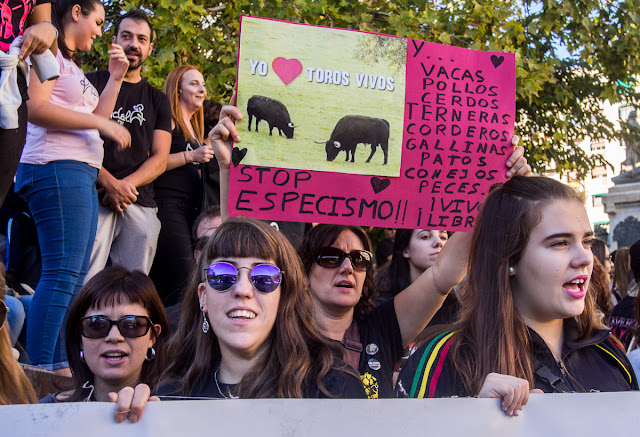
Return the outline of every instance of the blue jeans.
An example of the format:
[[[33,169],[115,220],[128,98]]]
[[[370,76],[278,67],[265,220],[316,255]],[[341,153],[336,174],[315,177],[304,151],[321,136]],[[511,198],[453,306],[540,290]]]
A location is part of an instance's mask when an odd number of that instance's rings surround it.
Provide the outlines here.
[[[11,345],[15,346],[16,341],[23,327],[25,319],[25,311],[21,299],[8,295],[4,295],[5,303],[9,310],[7,317],[7,322],[9,326],[10,332]]]
[[[98,202],[96,188],[98,169],[77,161],[64,160],[50,162],[43,165],[19,164],[15,189],[26,201],[36,225],[42,258],[42,271],[40,281],[35,291],[27,321],[27,352],[32,364],[50,370],[67,367],[64,339],[64,326],[71,301],[81,288],[88,268],[97,225],[98,211]]]

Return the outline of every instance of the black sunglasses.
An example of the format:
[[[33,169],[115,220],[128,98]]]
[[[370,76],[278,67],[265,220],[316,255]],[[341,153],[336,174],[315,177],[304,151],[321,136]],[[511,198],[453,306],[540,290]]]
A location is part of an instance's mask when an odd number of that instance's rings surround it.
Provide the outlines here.
[[[8,308],[3,300],[0,300],[0,329],[2,329],[3,328],[7,318]]]
[[[211,264],[205,271],[208,283],[214,290],[222,292],[231,288],[239,280],[239,270],[244,269],[250,270],[249,275],[250,281],[254,288],[263,293],[269,293],[274,291],[278,288],[282,281],[282,276],[283,272],[276,266],[271,264],[259,264],[250,269],[247,267],[241,267],[237,268],[232,264],[225,262],[217,262]]]
[[[365,250],[354,250],[348,253],[334,247],[323,247],[318,252],[316,261],[319,266],[327,268],[339,268],[347,257],[349,258],[354,270],[363,271],[369,270],[372,266],[372,253]]]
[[[104,316],[98,315],[83,317],[81,320],[81,335],[86,338],[96,339],[106,337],[109,333],[113,325],[117,326],[119,331],[123,337],[130,338],[136,338],[141,337],[147,334],[153,323],[147,316],[140,316],[128,315],[116,320],[112,320]]]

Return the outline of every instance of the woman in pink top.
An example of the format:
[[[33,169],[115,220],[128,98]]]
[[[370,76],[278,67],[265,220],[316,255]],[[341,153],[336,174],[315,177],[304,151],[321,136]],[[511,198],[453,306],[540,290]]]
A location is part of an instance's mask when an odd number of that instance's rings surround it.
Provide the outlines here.
[[[101,135],[113,139],[126,148],[131,140],[127,129],[109,119],[121,84],[128,67],[128,61],[121,47],[114,45],[109,52],[111,78],[101,97],[86,78],[80,68],[76,52],[90,50],[94,39],[100,36],[105,14],[102,4],[97,0],[59,0],[55,5],[53,16],[54,24],[59,31],[56,57],[60,66],[60,76],[57,80],[41,83],[32,71],[29,90],[27,140],[17,173],[16,190],[27,202],[36,224],[42,257],[42,273],[28,317],[27,352],[34,365],[69,374],[62,334],[68,308],[73,296],[81,289],[88,266],[96,229],[98,208],[95,184],[103,155]]]

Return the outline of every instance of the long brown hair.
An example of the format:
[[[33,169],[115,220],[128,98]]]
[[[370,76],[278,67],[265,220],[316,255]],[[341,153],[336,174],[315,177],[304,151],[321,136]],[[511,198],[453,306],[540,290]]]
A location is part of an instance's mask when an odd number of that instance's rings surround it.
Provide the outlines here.
[[[309,276],[312,268],[315,263],[318,252],[321,248],[329,246],[334,243],[340,234],[345,231],[349,231],[355,234],[362,243],[364,250],[371,251],[371,243],[366,233],[359,226],[326,224],[320,224],[311,229],[304,237],[298,249],[298,253],[303,264],[306,276]],[[354,309],[354,317],[357,321],[363,319],[374,306],[372,302],[374,291],[374,272],[371,268],[366,273],[362,294]]]
[[[23,404],[34,404],[38,402],[32,386],[13,354],[9,332],[8,322],[5,322],[5,326],[0,329],[0,405]],[[0,300],[4,300],[5,282],[3,276],[0,274]]]
[[[609,287],[609,276],[606,272],[604,267],[596,257],[594,257],[594,263],[593,270],[589,284],[589,293],[593,295],[594,297],[597,309],[602,312],[604,320],[607,320],[613,308],[613,304],[611,300],[611,291]]]
[[[469,272],[461,296],[462,307],[459,322],[453,328],[459,331],[451,347],[452,362],[462,377],[467,394],[474,395],[478,393],[485,377],[492,372],[514,376],[528,380],[531,387],[534,387],[529,330],[515,305],[509,275],[509,266],[518,264],[533,229],[542,220],[542,208],[554,200],[583,201],[581,195],[569,187],[549,178],[516,176],[504,183],[495,185],[483,204],[474,227],[470,253]],[[588,292],[585,298],[585,310],[577,319],[580,338],[586,338],[594,329],[602,327],[595,314],[594,296]]]
[[[174,68],[168,75],[164,85],[163,92],[169,97],[173,119],[180,131],[188,141],[194,142],[195,140],[189,131],[184,121],[183,113],[179,103],[179,91],[181,79],[186,72],[190,70],[199,70],[195,65],[181,65]],[[204,139],[204,111],[202,107],[197,109],[195,113],[191,116],[190,121],[198,141],[202,144]]]
[[[615,250],[614,269],[614,290],[623,298],[627,296],[631,277],[632,276],[630,264],[631,260],[628,247],[622,247]]]
[[[90,309],[107,307],[125,303],[139,304],[146,309],[153,324],[159,324],[161,328],[160,336],[156,336],[155,331],[151,328],[151,335],[156,337],[155,350],[160,351],[169,335],[170,329],[166,312],[153,283],[147,275],[140,271],[131,271],[121,266],[112,266],[104,269],[88,281],[74,299],[69,311],[65,333],[66,351],[73,378],[73,386],[71,395],[65,401],[83,401],[87,396],[83,386],[86,382],[93,385],[94,375],[85,362],[81,360],[80,355],[82,341],[80,325],[82,319]],[[148,384],[153,390],[157,385],[160,369],[159,359],[144,361],[140,375],[139,382]]]
[[[199,263],[193,269],[188,286],[182,297],[182,310],[178,327],[167,347],[171,354],[162,380],[177,383],[180,393],[189,396],[211,380],[220,357],[219,343],[212,329],[205,335],[201,329],[204,316],[200,309],[197,291],[198,285],[206,280],[204,271],[211,260],[222,257],[252,257],[271,260],[284,272],[278,309],[275,323],[267,340],[265,350],[260,359],[249,372],[244,375],[238,387],[240,398],[304,398],[307,394],[304,390],[314,378],[320,390],[330,397],[321,380],[333,367],[335,359],[341,357],[340,346],[321,337],[314,321],[310,292],[306,286],[301,262],[287,238],[270,226],[254,219],[227,219],[210,238],[205,246]]]

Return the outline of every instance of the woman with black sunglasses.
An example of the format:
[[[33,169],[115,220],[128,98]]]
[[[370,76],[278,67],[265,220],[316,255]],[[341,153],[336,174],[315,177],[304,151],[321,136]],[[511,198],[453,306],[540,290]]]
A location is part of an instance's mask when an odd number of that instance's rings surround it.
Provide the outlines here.
[[[182,299],[182,313],[177,331],[168,344],[169,363],[162,380],[166,382],[159,391],[160,397],[239,398],[364,398],[365,394],[357,374],[338,359],[343,355],[338,345],[323,338],[314,322],[311,296],[305,282],[302,265],[289,241],[279,232],[264,223],[250,219],[231,219],[224,222],[210,238],[203,251]]]
[[[371,245],[365,233],[357,226],[318,225],[305,236],[298,252],[303,263],[313,301],[314,317],[323,335],[343,344],[344,359],[359,371],[369,398],[393,397],[393,370],[403,351],[425,327],[442,304],[452,288],[461,281],[465,273],[470,237],[470,233],[458,233],[451,238],[433,265],[390,302],[373,310],[372,300],[374,290]],[[244,117],[235,106],[224,106],[221,111],[221,120],[208,135],[220,167],[222,217],[227,217],[228,185],[231,156],[231,143],[241,141],[234,123]],[[517,146],[507,162],[507,176],[530,173],[530,167],[523,155],[524,148]],[[515,136],[513,140],[515,146],[519,140]]]
[[[86,401],[118,402],[116,409],[116,421],[122,421],[128,417],[131,422],[139,420],[143,408],[150,395],[150,386],[155,389],[160,371],[156,351],[160,350],[169,332],[168,320],[162,303],[150,278],[140,271],[130,271],[123,267],[114,266],[107,268],[89,280],[74,300],[69,312],[66,331],[66,349],[73,378],[73,386],[70,390],[43,398],[40,403]]]

